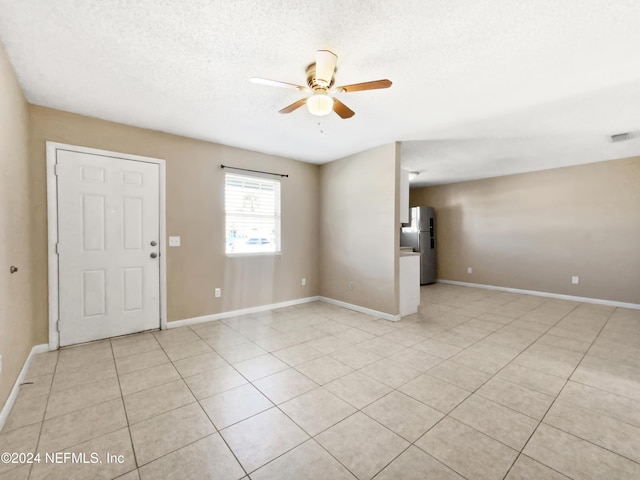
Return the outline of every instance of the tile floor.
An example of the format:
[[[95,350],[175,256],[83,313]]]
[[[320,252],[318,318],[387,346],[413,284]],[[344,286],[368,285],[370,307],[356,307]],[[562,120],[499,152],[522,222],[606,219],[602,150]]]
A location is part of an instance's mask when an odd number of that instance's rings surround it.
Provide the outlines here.
[[[640,311],[439,284],[422,288],[422,306],[419,313],[395,324],[321,302],[186,327],[119,338],[37,355],[0,437],[0,451],[41,453],[42,463],[30,465],[0,464],[0,479],[246,479],[509,479],[640,479]],[[86,463],[44,463],[46,452],[86,453]],[[92,464],[92,451],[102,463]]]

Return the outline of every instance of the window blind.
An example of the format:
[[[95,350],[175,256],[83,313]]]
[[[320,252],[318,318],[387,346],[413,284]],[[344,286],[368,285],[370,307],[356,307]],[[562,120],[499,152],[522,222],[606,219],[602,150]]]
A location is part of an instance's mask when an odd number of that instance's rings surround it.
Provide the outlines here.
[[[232,173],[225,173],[225,215],[226,253],[235,253],[280,252],[280,181],[261,177]]]

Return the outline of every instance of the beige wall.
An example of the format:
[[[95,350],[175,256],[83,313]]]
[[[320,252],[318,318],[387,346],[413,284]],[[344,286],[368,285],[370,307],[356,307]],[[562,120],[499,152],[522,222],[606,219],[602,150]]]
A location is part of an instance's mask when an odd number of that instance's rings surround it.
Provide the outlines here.
[[[321,295],[367,308],[394,315],[398,313],[398,218],[399,157],[397,145],[393,143],[322,165],[321,170],[321,216],[320,261]],[[353,289],[349,290],[349,282],[353,282]]]
[[[37,343],[33,323],[32,292],[32,282],[34,275],[30,246],[30,226],[32,219],[30,212],[29,180],[30,172],[28,153],[28,114],[27,105],[3,46],[0,44],[0,310],[0,355],[2,355],[2,372],[0,376],[0,406],[4,404],[23,365],[33,345]],[[18,267],[18,272],[14,274],[8,273],[11,265]]]
[[[319,231],[319,167],[287,159],[119,124],[36,106],[30,106],[30,154],[35,173],[31,188],[36,220],[33,231],[35,258],[39,265],[33,302],[37,310],[37,329],[39,343],[47,342],[47,253],[45,145],[46,140],[165,159],[167,168],[167,235],[181,235],[182,247],[168,249],[167,261],[168,293],[168,321],[182,319],[319,295],[319,286],[317,258]],[[224,252],[224,173],[219,164],[289,174],[282,182],[282,255],[226,258]],[[217,300],[213,294],[216,287],[222,287],[223,297]],[[307,280],[307,286],[300,286],[303,275]]]
[[[640,157],[624,159],[461,183],[411,190],[411,205],[432,205],[436,210],[439,278],[444,279],[579,296],[640,304]],[[571,278],[574,274],[580,278],[580,285],[571,285]],[[473,267],[473,274],[467,274],[467,267]]]

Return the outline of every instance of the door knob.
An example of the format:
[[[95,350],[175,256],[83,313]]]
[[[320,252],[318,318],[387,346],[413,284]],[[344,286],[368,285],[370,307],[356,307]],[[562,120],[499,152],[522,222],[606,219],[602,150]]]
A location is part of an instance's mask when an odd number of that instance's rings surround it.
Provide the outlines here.
[[[150,244],[152,246],[156,246],[157,244],[157,242],[155,241],[151,241]]]
[[[157,253],[153,252],[150,255],[151,258],[155,258],[159,255]]]

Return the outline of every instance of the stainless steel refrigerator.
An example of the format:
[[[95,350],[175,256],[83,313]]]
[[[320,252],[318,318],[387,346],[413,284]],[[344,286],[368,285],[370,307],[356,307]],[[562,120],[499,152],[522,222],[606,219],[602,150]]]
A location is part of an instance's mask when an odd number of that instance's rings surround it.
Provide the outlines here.
[[[411,208],[411,223],[407,226],[402,227],[400,238],[400,244],[404,247],[412,247],[414,251],[419,252],[421,256],[420,283],[423,285],[436,282],[437,276],[436,247],[435,212],[432,207],[424,206]]]

